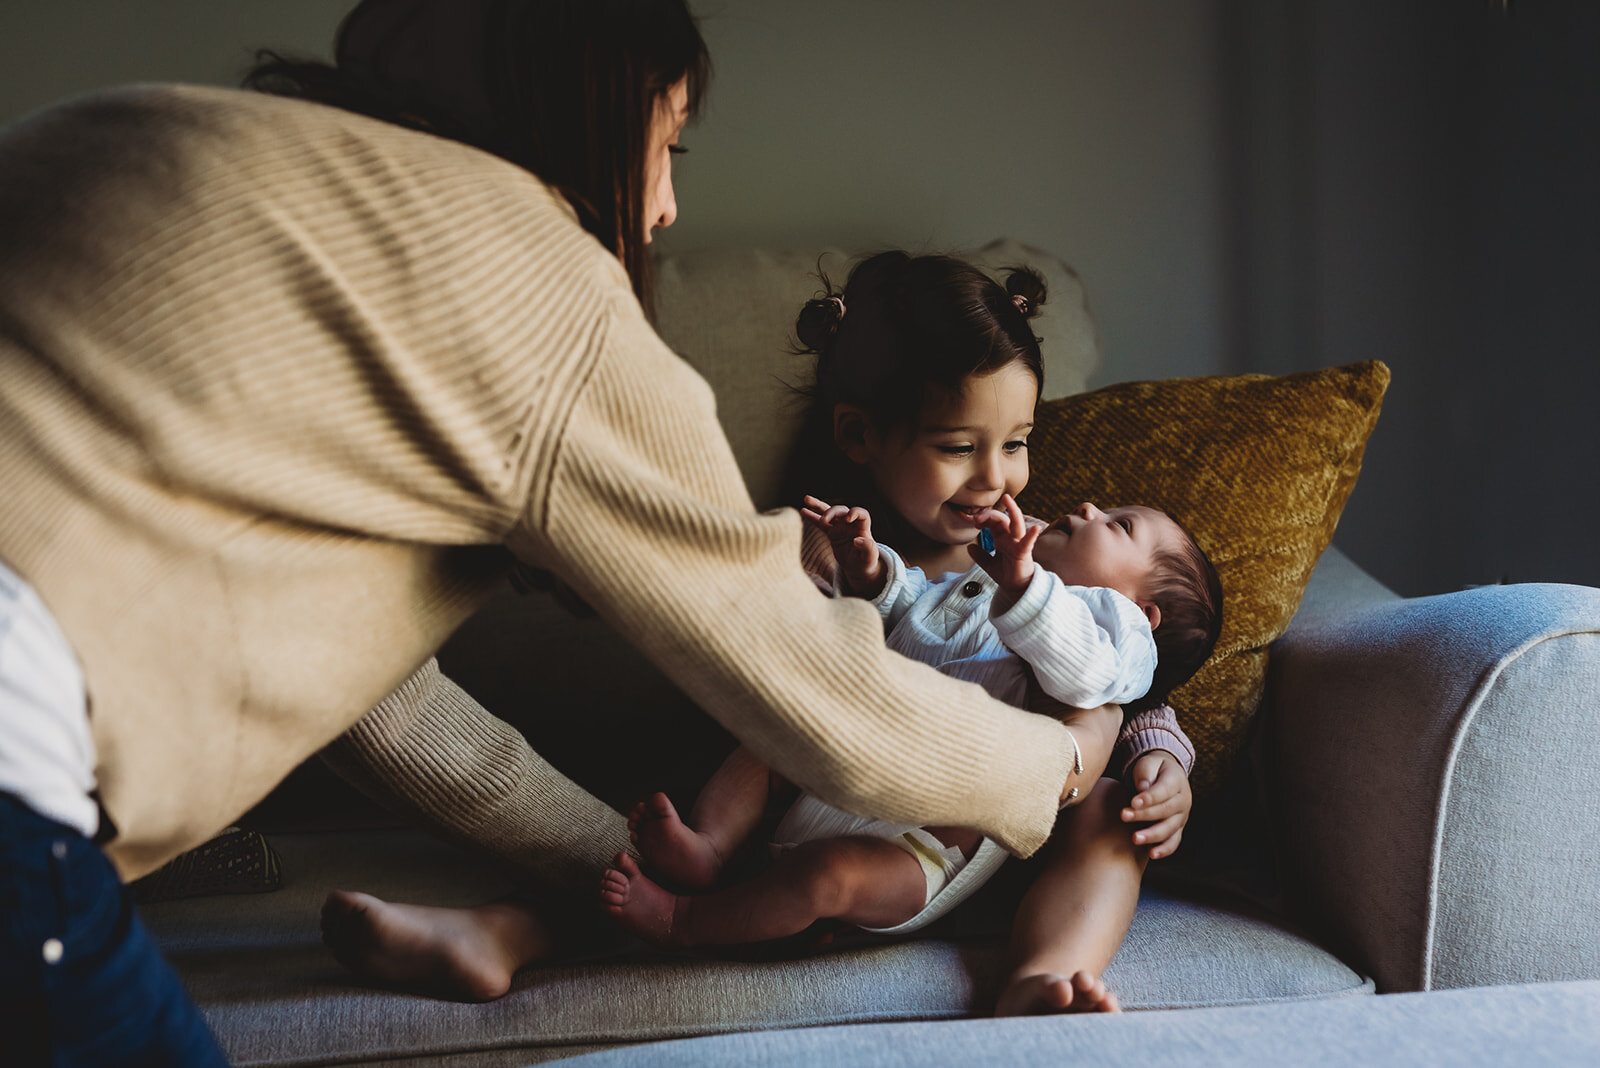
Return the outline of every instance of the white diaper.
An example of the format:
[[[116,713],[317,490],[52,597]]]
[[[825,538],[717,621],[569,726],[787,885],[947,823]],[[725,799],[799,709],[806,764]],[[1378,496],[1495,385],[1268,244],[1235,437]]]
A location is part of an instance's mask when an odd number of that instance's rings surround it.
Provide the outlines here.
[[[885,839],[913,856],[923,868],[927,886],[924,908],[907,921],[890,928],[861,928],[870,932],[901,934],[913,931],[937,920],[981,887],[1002,865],[1008,854],[990,839],[983,838],[970,861],[958,847],[946,846],[922,827],[893,824],[854,815],[834,807],[809,794],[803,794],[784,815],[773,835],[772,851],[776,856],[806,841],[860,835]]]
[[[917,860],[923,869],[927,886],[924,905],[932,901],[953,879],[966,863],[966,858],[958,847],[945,845],[923,828],[913,828],[888,841],[906,851]]]

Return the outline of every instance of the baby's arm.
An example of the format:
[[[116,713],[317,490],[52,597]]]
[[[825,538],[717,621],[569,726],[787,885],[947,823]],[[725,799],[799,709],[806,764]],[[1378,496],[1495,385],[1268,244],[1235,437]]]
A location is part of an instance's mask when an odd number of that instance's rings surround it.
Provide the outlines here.
[[[1067,587],[1057,575],[1035,565],[1032,548],[1045,527],[1029,523],[1009,494],[1002,497],[1002,510],[990,509],[979,521],[993,536],[996,551],[992,557],[973,546],[968,550],[1000,588],[991,605],[991,620],[1003,644],[1032,667],[1042,687],[1055,699],[1074,707],[1093,707],[1108,703],[1121,704],[1145,695],[1151,683],[1156,661],[1154,640],[1148,620],[1138,606],[1116,591],[1105,588]]]
[[[1145,695],[1151,685],[1156,659],[1154,640],[1146,617],[1131,600],[1108,588],[1066,587],[1056,575],[1038,568],[1028,589],[1008,611],[990,616],[1002,643],[1029,664],[1043,689],[1058,700],[1075,707],[1094,707],[1106,703],[1121,704]]]
[[[1010,494],[1003,494],[998,508],[991,508],[979,516],[980,526],[991,535],[994,545],[994,554],[986,553],[976,541],[968,545],[969,556],[997,583],[999,590],[994,601],[993,613],[998,614],[1006,613],[1029,588],[1033,581],[1037,567],[1032,558],[1033,546],[1046,527],[1035,523],[1029,523]]]

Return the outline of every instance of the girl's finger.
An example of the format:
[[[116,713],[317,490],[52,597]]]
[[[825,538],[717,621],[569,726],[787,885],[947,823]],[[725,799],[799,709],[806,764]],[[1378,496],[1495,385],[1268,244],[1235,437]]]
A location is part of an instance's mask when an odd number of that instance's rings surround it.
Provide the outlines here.
[[[806,495],[803,499],[804,504],[808,507],[820,513],[825,512],[831,507],[828,503],[810,495]]]
[[[1147,790],[1141,792],[1139,796],[1145,799],[1140,807],[1163,803],[1178,797],[1183,791],[1183,785],[1176,776],[1158,776]]]
[[[1031,554],[1034,546],[1043,531],[1043,527],[1030,527],[1025,532],[1019,542],[1019,554]]]
[[[1180,844],[1182,836],[1181,828],[1164,842],[1150,849],[1150,859],[1157,859],[1172,855]]]
[[[1140,790],[1140,795],[1148,798],[1147,803],[1163,801],[1181,792],[1183,785],[1183,777],[1176,774],[1167,760],[1158,760],[1154,773],[1149,777],[1149,785]]]
[[[1149,822],[1162,819],[1173,814],[1185,813],[1189,810],[1182,798],[1175,797],[1156,804],[1146,804],[1137,808],[1129,807],[1122,809],[1123,822]]]
[[[865,509],[858,506],[850,509],[845,517],[845,521],[850,524],[859,524],[868,520],[869,515]]]
[[[1177,816],[1173,816],[1133,833],[1133,842],[1138,845],[1155,845],[1166,841],[1183,827],[1185,820]]]
[[[1021,537],[1026,529],[1025,519],[1021,510],[1012,496],[1008,493],[1003,495],[1002,502],[1009,518],[1012,532],[1014,537]]]
[[[1162,783],[1159,777],[1155,781],[1150,782],[1138,791],[1130,801],[1127,808],[1142,813],[1151,806],[1170,799],[1176,791],[1175,787]]]

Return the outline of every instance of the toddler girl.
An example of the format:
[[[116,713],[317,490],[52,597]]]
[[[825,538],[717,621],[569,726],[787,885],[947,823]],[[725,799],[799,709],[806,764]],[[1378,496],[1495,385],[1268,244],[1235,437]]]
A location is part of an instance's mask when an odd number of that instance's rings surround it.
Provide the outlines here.
[[[843,293],[809,303],[796,325],[819,364],[813,417],[792,471],[872,501],[901,550],[892,550],[872,538],[872,512],[806,497],[805,517],[832,545],[829,584],[875,601],[884,617],[891,647],[1023,705],[1031,677],[1049,697],[1077,708],[1056,711],[1081,734],[1106,733],[1106,703],[1152,702],[1191,675],[1214,643],[1221,593],[1206,557],[1170,516],[1141,507],[1102,512],[1089,503],[1049,525],[1026,521],[1010,496],[1027,483],[1026,441],[1042,375],[1037,343],[1026,323],[1043,297],[1043,283],[1030,272],[1013,272],[1004,290],[971,266],[946,258],[887,253],[857,267]],[[602,883],[602,899],[627,927],[652,939],[679,944],[739,942],[793,934],[820,917],[836,917],[871,930],[904,933],[929,923],[975,890],[1005,858],[1000,848],[971,830],[903,827],[851,816],[805,794],[789,809],[775,835],[776,863],[756,879],[700,898],[664,891],[624,855]],[[706,785],[686,825],[662,794],[636,806],[630,820],[645,862],[682,889],[703,890],[715,883],[727,855],[753,830],[772,790],[788,787],[741,748]],[[1032,930],[1074,898],[1075,889],[1047,879],[1046,898],[1024,907],[1016,954],[1023,969],[1008,986],[1001,1009],[1116,1007],[1097,977],[1120,941],[1127,919],[1095,937],[1111,949],[1085,955],[1075,984],[1033,966],[1061,947],[1049,923],[1041,940]],[[1188,808],[1184,768],[1160,746],[1189,752],[1169,712],[1136,717],[1124,745],[1145,742],[1127,763],[1163,788],[1144,790],[1121,818],[1163,818],[1142,843],[1173,844]],[[1131,892],[1125,872],[1095,895],[1130,919],[1142,860],[1130,842]],[[1095,857],[1062,855],[1049,868],[1094,866]],[[980,528],[995,540],[993,556],[973,545]],[[1085,744],[1103,768],[1110,745]],[[1163,647],[1158,677],[1152,632]]]

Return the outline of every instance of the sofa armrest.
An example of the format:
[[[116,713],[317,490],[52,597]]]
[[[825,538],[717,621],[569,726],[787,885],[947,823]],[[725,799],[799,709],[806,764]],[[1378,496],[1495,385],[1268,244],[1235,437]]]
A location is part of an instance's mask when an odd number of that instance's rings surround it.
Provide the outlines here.
[[[1495,586],[1415,599],[1399,599],[1372,580],[1352,580],[1348,561],[1335,558],[1342,595],[1310,600],[1273,651],[1262,739],[1263,774],[1290,902],[1386,991],[1600,977],[1600,925],[1593,922],[1600,889],[1600,736],[1593,710],[1600,708],[1600,588],[1550,584]]]

